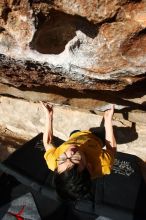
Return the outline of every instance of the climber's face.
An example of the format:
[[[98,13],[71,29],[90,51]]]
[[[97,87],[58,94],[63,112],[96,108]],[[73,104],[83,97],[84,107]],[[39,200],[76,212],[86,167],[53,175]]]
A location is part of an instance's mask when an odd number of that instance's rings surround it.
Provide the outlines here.
[[[60,173],[64,172],[65,170],[73,168],[74,165],[78,165],[78,170],[81,171],[86,167],[86,159],[84,153],[79,150],[78,146],[74,145],[71,145],[57,160],[57,167],[58,165],[57,171]]]

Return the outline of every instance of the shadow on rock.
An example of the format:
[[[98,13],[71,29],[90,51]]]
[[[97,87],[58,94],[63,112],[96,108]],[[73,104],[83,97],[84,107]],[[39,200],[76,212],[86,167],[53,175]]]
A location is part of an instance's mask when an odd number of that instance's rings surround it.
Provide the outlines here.
[[[134,124],[133,122],[131,127],[120,127],[114,126],[113,130],[114,129],[115,136],[117,143],[118,144],[122,144],[129,143],[137,139],[138,137],[138,133],[136,131],[135,122]]]
[[[131,127],[121,127],[113,126],[115,136],[117,144],[123,144],[131,142],[137,139],[138,137],[138,133],[136,131],[135,122],[134,124],[133,122]],[[90,131],[94,133],[96,135],[102,140],[104,145],[105,145],[105,134],[104,121],[102,120],[100,127],[94,127],[90,128]]]

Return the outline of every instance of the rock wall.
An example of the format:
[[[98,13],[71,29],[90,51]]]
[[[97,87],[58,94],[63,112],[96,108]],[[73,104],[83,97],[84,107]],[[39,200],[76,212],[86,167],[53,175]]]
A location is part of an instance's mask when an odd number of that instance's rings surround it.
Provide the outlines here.
[[[97,114],[109,103],[114,103],[117,110],[121,111],[127,121],[131,115],[138,111],[142,116],[146,109],[146,89],[145,85],[146,81],[146,67],[145,63],[146,57],[146,1],[112,0],[88,0],[84,1],[78,0],[64,1],[56,0],[52,1],[24,0],[2,0],[0,3],[0,94],[3,96],[11,96],[29,101],[38,102],[39,100],[48,101],[61,106],[70,106],[77,109],[84,109]],[[140,115],[137,120],[144,121]]]
[[[35,89],[36,87],[59,88],[63,90],[70,89],[77,91],[109,90],[118,91],[137,81],[145,79],[146,65],[145,66],[146,56],[146,1],[112,0],[84,0],[86,1],[78,0],[64,1],[56,0],[52,1],[22,0],[17,1],[11,0],[2,1],[0,4],[0,64],[0,82],[18,87],[23,86],[27,88]]]

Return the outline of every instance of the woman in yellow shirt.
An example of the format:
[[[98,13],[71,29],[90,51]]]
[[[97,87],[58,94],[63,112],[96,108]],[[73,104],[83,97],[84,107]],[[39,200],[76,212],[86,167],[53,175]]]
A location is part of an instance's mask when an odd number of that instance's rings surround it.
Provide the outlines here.
[[[58,193],[62,198],[67,199],[77,199],[81,197],[84,197],[90,194],[91,180],[92,179],[108,174],[110,174],[114,159],[114,155],[116,147],[116,143],[113,131],[112,123],[112,119],[114,111],[114,105],[108,110],[104,113],[105,129],[105,137],[106,149],[103,149],[103,145],[101,140],[96,135],[89,131],[79,131],[75,132],[70,136],[68,141],[65,142],[57,148],[52,144],[53,132],[53,128],[52,124],[53,120],[53,108],[50,104],[46,104],[41,102],[43,108],[45,112],[46,116],[45,130],[44,131],[43,140],[44,146],[46,151],[44,157],[49,169],[55,172],[55,177],[56,189]]]

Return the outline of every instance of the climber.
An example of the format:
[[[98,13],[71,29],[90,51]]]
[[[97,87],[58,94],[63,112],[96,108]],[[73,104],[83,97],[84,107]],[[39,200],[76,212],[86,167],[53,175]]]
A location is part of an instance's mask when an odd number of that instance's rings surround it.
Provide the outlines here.
[[[44,157],[48,166],[50,170],[54,171],[55,177],[56,190],[59,196],[64,199],[70,199],[75,200],[81,198],[89,198],[91,195],[90,188],[91,190],[91,180],[97,177],[100,177],[107,174],[110,174],[114,160],[114,156],[116,151],[116,141],[114,135],[112,124],[112,120],[114,112],[114,105],[111,106],[111,109],[105,111],[104,114],[105,138],[105,150],[101,139],[90,131],[79,131],[79,130],[72,132],[68,140],[63,143],[63,144],[56,148],[53,143],[53,108],[52,104],[40,102],[46,116],[45,127],[43,137],[43,143],[46,151]]]

